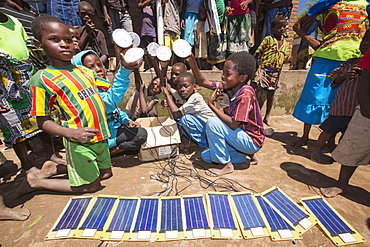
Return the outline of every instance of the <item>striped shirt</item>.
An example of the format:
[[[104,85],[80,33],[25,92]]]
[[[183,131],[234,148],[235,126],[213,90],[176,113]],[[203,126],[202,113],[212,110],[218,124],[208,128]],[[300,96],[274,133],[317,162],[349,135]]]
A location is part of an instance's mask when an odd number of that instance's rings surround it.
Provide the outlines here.
[[[263,68],[268,67],[276,69],[277,71],[281,71],[282,67],[283,67],[284,61],[289,55],[289,43],[283,39],[282,42],[283,42],[280,48],[278,48],[278,43],[276,39],[274,37],[270,36],[266,36],[261,43],[256,51],[256,53],[262,54],[262,57],[260,61],[260,68]]]
[[[264,142],[265,137],[264,132],[263,123],[261,115],[260,110],[254,89],[250,85],[245,85],[237,91],[230,101],[230,106],[224,109],[225,113],[230,116],[232,120],[241,122],[239,127],[248,133],[252,140],[254,144],[261,148]]]
[[[360,77],[358,74],[354,79],[348,79],[344,80],[339,88],[336,93],[334,101],[332,102],[329,115],[338,116],[353,116],[356,107],[359,103],[358,98],[358,92]],[[331,73],[331,78],[332,82],[337,78],[352,69],[361,60],[358,58],[357,58],[347,60],[341,67],[339,67]],[[337,84],[332,84],[332,87],[337,86]]]
[[[61,126],[74,129],[87,127],[96,129],[101,131],[91,140],[92,144],[109,138],[109,133],[104,104],[96,86],[96,80],[100,80],[93,71],[82,66],[69,65],[64,67],[54,67],[50,66],[43,70],[38,71],[31,79],[29,84],[32,92],[32,106],[31,115],[38,116],[50,116],[53,105],[56,105],[63,117]]]

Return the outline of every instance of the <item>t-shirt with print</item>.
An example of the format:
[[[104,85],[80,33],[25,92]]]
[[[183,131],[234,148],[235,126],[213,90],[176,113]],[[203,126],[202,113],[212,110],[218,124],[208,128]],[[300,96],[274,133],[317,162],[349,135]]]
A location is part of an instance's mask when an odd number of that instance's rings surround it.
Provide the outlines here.
[[[63,117],[61,126],[74,129],[87,127],[99,130],[95,137],[90,142],[95,143],[109,138],[109,133],[104,104],[97,88],[100,78],[96,76],[95,72],[83,66],[68,65],[63,67],[56,67],[48,66],[46,69],[38,71],[31,79],[29,84],[32,92],[32,106],[31,115],[38,116],[50,116],[53,105],[56,105]]]
[[[241,121],[239,127],[248,133],[252,140],[255,145],[261,148],[264,142],[265,137],[263,123],[261,115],[260,110],[254,89],[250,85],[245,85],[237,91],[234,95],[230,101],[230,106],[224,109],[225,113],[229,115],[234,121]]]

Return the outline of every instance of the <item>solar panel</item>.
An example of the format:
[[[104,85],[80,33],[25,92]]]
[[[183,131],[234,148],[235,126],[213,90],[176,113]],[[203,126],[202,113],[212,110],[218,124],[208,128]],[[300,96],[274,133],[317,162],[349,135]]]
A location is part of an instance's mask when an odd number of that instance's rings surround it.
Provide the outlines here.
[[[107,231],[130,231],[133,220],[134,215],[138,201],[137,199],[119,199],[119,202],[117,208],[115,212],[112,220],[109,226]]]
[[[308,211],[315,215],[319,222],[320,226],[331,240],[337,245],[342,245],[350,243],[357,243],[365,241],[360,234],[356,232],[352,226],[350,226],[336,210],[329,205],[327,201],[320,197],[311,197],[309,198],[302,198],[301,200],[302,204],[306,207]]]
[[[256,227],[265,227],[265,223],[264,223],[262,218],[254,202],[251,194],[243,194],[239,195],[231,195],[234,201],[237,210],[240,216],[244,230],[245,230]]]
[[[209,228],[208,220],[207,217],[204,204],[203,199],[202,197],[191,197],[189,198],[184,198],[184,203],[186,222],[186,229],[188,229]]]
[[[137,217],[136,222],[134,229],[134,231],[156,231],[157,224],[158,204],[158,199],[141,199],[139,210]]]
[[[161,213],[161,223],[160,232],[163,232],[173,230],[183,230],[182,216],[181,203],[180,199],[165,199],[161,200],[162,204]]]
[[[295,230],[303,234],[306,231],[316,223],[315,218],[308,214],[300,207],[287,195],[277,187],[274,187],[261,194],[273,208],[277,212],[287,221],[293,226]]]
[[[86,210],[92,198],[72,198],[70,203],[68,207],[65,211],[61,218],[58,222],[54,230],[67,229],[76,229],[78,226],[80,222],[82,217]]]
[[[81,226],[80,229],[92,229],[103,230],[103,228],[115,202],[117,198],[102,197],[98,197],[92,208],[84,221]]]

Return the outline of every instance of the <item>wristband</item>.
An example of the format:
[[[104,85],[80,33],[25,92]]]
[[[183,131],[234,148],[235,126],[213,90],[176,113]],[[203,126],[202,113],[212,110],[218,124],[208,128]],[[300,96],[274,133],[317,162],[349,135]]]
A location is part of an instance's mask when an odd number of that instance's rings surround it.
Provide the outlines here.
[[[219,84],[218,82],[212,81],[211,84],[213,89],[214,89],[218,88]]]

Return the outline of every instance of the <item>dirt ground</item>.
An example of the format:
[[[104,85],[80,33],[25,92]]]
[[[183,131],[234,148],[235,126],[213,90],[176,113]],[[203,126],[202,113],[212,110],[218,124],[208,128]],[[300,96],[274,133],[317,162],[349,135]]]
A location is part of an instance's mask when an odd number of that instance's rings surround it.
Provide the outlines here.
[[[314,196],[319,193],[318,188],[333,185],[339,173],[340,164],[333,162],[326,149],[323,156],[324,164],[315,163],[308,158],[315,144],[315,140],[310,140],[307,146],[297,149],[293,149],[290,144],[298,139],[302,132],[302,123],[287,115],[272,116],[275,133],[271,136],[266,138],[265,144],[258,154],[260,162],[256,167],[248,164],[237,165],[234,173],[224,176],[235,181],[234,185],[241,191],[245,190],[235,182],[261,193],[273,186],[277,186],[295,200],[304,197]],[[269,237],[249,240],[215,240],[205,239],[156,243],[130,242],[112,243],[102,242],[98,240],[83,240],[75,239],[44,241],[46,235],[55,222],[68,201],[73,196],[43,191],[36,191],[23,196],[16,200],[12,199],[17,186],[13,176],[7,183],[0,185],[5,194],[5,203],[11,207],[23,207],[32,211],[29,219],[23,222],[9,221],[0,221],[0,246],[4,247],[45,246],[124,246],[146,246],[150,245],[165,246],[293,246],[334,246],[330,240],[320,230],[317,225],[303,235],[303,239],[294,244],[290,241],[272,242]],[[125,155],[112,158],[115,164],[113,168],[114,176],[110,179],[102,182],[103,188],[95,194],[130,196],[143,196],[163,190],[166,185],[156,180],[151,179],[151,176],[156,175],[166,163],[165,161],[141,163],[135,155]],[[369,181],[370,171],[370,166],[363,166],[358,169],[351,179],[349,191],[345,194],[328,200],[331,205],[369,242],[356,246],[370,246],[370,185]],[[182,154],[177,160],[176,164],[195,169],[204,176],[204,169],[210,166],[201,161],[191,162]],[[202,188],[198,180],[191,178],[192,184],[179,194],[184,195],[204,194],[213,188]],[[2,151],[6,157],[20,165],[12,149]],[[179,177],[177,189],[180,190],[189,184]],[[315,125],[311,132],[311,138],[316,139],[320,132]],[[31,223],[42,217],[38,223],[30,227]]]

